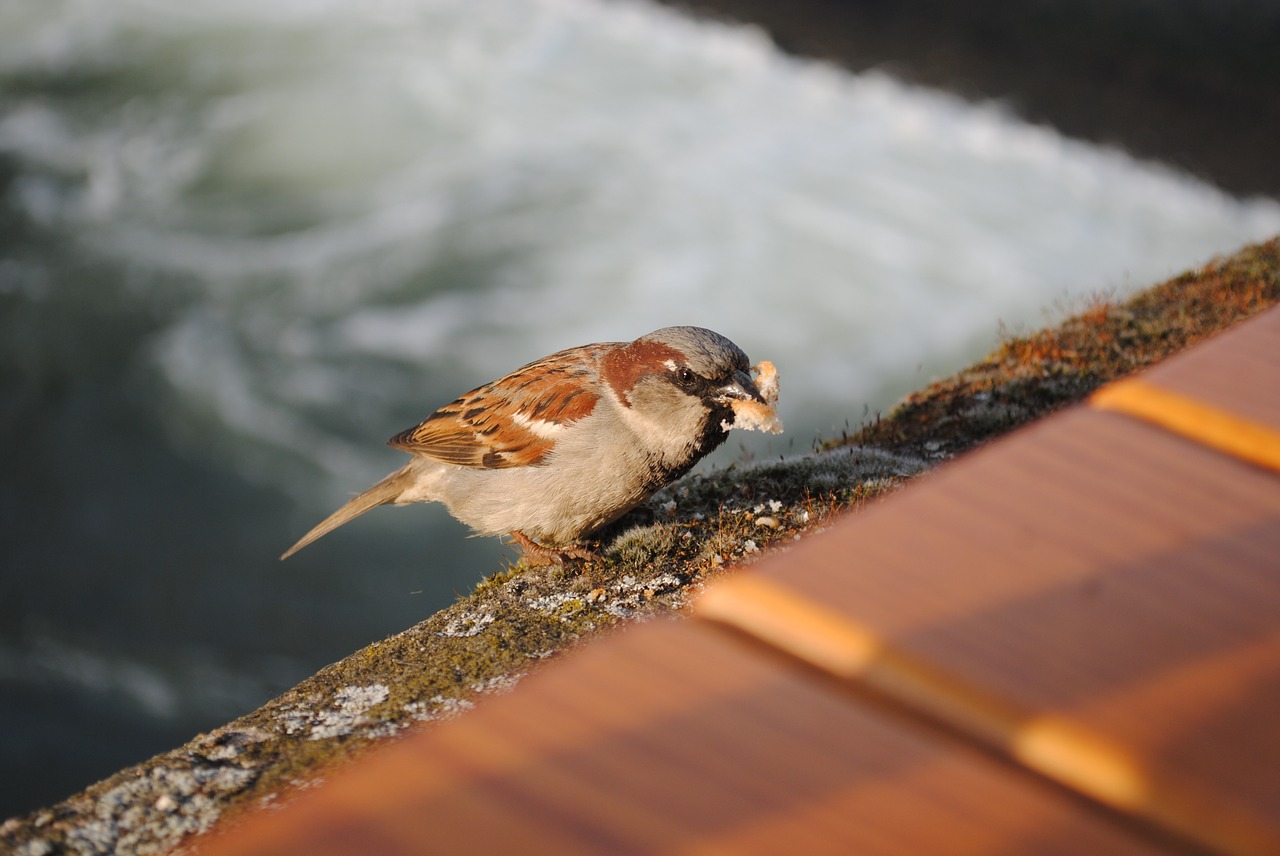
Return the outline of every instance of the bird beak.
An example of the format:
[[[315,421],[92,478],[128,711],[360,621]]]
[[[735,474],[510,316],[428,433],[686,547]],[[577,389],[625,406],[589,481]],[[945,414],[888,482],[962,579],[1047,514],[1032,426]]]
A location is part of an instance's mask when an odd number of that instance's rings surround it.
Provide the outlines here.
[[[764,400],[756,388],[753,380],[749,373],[743,370],[736,371],[731,382],[715,390],[714,401],[721,404],[729,404],[735,400],[753,400],[764,404]]]

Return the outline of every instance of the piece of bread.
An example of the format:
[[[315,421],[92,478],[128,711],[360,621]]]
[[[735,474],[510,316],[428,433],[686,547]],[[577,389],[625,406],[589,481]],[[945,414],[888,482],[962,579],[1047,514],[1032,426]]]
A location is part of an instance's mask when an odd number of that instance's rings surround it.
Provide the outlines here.
[[[731,428],[755,430],[776,434],[783,432],[783,425],[776,412],[775,406],[779,396],[779,385],[777,369],[771,361],[762,361],[752,368],[756,376],[753,383],[765,402],[739,400],[733,401],[734,423],[722,422],[722,427],[726,432]]]

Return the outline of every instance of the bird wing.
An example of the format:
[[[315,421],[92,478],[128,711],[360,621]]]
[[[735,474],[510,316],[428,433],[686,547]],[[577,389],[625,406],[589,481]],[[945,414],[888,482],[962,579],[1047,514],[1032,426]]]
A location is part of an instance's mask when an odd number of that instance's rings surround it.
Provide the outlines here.
[[[502,468],[542,464],[554,448],[557,435],[570,424],[591,414],[599,399],[599,360],[612,342],[567,349],[529,364],[506,376],[474,390],[435,411],[421,423],[392,437],[387,444],[404,451],[454,465],[483,468]]]

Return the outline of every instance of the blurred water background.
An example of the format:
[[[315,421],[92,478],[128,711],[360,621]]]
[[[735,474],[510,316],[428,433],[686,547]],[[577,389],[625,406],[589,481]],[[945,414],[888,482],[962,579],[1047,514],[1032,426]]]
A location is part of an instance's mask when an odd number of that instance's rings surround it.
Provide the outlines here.
[[[9,0],[0,6],[0,774],[0,817],[45,804],[251,709],[327,663],[428,616],[515,554],[495,539],[473,539],[438,506],[377,511],[281,564],[275,557],[317,519],[402,461],[382,441],[462,392],[562,346],[632,337],[667,324],[708,325],[781,368],[786,436],[731,441],[712,463],[801,452],[992,348],[1004,329],[1032,330],[1099,292],[1121,295],[1280,229],[1280,203],[1233,197],[1178,172],[1017,120],[1000,108],[784,55],[757,29],[695,20],[643,1],[576,0]]]

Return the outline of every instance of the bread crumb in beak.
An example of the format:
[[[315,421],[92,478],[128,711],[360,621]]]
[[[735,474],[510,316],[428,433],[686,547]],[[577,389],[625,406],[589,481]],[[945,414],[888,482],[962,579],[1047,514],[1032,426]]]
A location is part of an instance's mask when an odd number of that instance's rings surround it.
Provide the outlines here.
[[[783,433],[783,424],[776,412],[775,406],[779,396],[779,385],[777,369],[771,361],[762,361],[751,369],[755,374],[754,387],[764,401],[746,400],[735,400],[731,404],[735,420],[731,423],[725,420],[720,425],[725,432],[733,428],[749,430],[757,430],[774,434]]]

